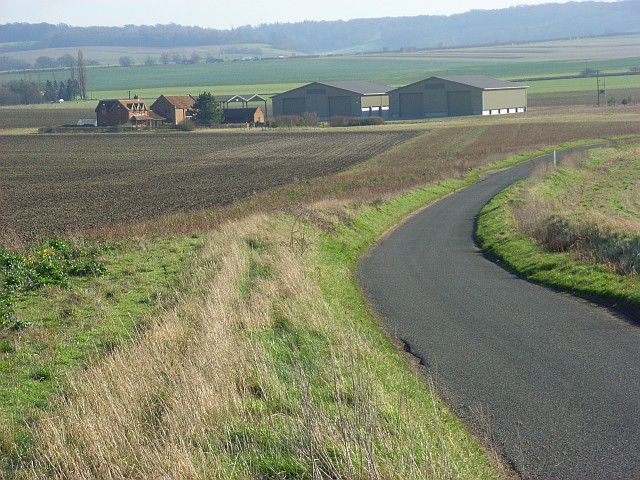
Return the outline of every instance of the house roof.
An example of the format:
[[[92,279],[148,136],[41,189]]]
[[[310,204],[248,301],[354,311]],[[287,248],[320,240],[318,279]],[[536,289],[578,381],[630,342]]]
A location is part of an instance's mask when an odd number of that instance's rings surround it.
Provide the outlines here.
[[[521,88],[529,88],[525,85],[519,84],[490,77],[479,75],[468,75],[464,76],[444,76],[430,77],[470,86],[486,90],[498,89]]]
[[[188,109],[193,107],[195,100],[192,96],[188,95],[162,95],[161,98],[164,97],[168,102],[174,106],[179,109]]]
[[[166,119],[152,111],[148,111],[143,114],[139,115],[134,115],[131,117],[137,121],[156,120],[160,120],[165,121]]]
[[[132,110],[136,106],[140,106],[145,107],[145,102],[138,99],[112,99],[108,100],[101,100],[95,110],[96,112],[100,109],[105,107],[107,111],[110,111],[115,105],[119,104],[123,106],[128,110]]]

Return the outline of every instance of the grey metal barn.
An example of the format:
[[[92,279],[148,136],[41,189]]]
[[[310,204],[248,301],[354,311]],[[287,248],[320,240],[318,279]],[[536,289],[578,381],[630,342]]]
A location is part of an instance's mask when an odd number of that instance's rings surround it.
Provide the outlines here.
[[[369,116],[376,116],[387,117],[389,109],[389,98],[388,93],[392,88],[382,84],[366,81],[342,81],[338,82],[316,82],[276,95],[272,99],[274,117],[285,115],[301,115],[306,112],[316,113],[320,119],[325,120],[331,117],[340,116],[358,117]]]
[[[527,86],[484,76],[446,76],[432,77],[389,92],[389,119],[409,119],[474,115],[487,115],[526,112],[527,108]]]

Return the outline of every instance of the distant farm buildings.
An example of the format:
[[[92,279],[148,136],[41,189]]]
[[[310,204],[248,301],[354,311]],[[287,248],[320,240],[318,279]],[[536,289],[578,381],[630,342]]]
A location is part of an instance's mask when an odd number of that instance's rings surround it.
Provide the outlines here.
[[[193,109],[196,99],[190,95],[161,95],[148,109],[146,103],[137,96],[133,99],[117,100],[101,100],[95,110],[97,117],[97,127],[126,125],[150,127],[157,127],[166,124],[178,125],[186,120],[191,120],[193,116]],[[223,124],[264,124],[266,120],[266,105],[267,99],[258,95],[234,95],[217,98],[220,104],[224,104],[228,108],[223,108]],[[260,102],[265,104],[265,108],[257,107],[247,107],[250,102]],[[231,103],[238,107],[228,107]]]
[[[130,125],[137,127],[141,126],[152,127],[160,126],[164,123],[165,119],[147,108],[146,103],[135,96],[134,99],[122,100],[101,100],[95,110],[97,118],[97,127],[109,126]]]
[[[410,119],[475,115],[487,115],[525,112],[527,108],[527,86],[484,76],[454,76],[450,77],[432,77],[389,92],[390,102],[389,116],[393,119]]]
[[[315,113],[321,119],[339,116],[359,117],[364,116],[386,116],[389,109],[389,99],[388,92],[393,89],[387,85],[366,81],[342,81],[340,82],[316,82],[276,95],[272,97],[273,113],[275,117],[286,115],[301,115],[306,112]]]
[[[313,113],[321,120],[327,120],[333,117],[381,117],[387,119],[419,119],[456,116],[505,114],[527,112],[527,86],[486,76],[470,75],[466,76],[433,76],[406,86],[393,89],[386,85],[368,81],[315,82],[275,95],[271,99],[273,117],[290,116],[302,116],[306,113]],[[101,100],[96,108],[97,126],[115,126],[129,124],[135,126],[157,127],[166,123],[177,125],[192,118],[196,99],[190,95],[162,95],[149,107],[136,96],[131,100]],[[223,108],[223,122],[229,124],[243,124],[258,125],[266,123],[268,98],[257,95],[229,95],[215,98]],[[262,102],[264,107],[248,107],[251,102]]]
[[[223,123],[228,124],[242,124],[242,123],[255,125],[264,124],[265,122],[265,114],[261,107],[256,107],[252,108],[227,108],[223,109]]]
[[[176,96],[161,95],[151,106],[151,110],[162,117],[168,122],[176,125],[192,117],[192,108],[196,100],[190,95],[174,95]]]
[[[277,95],[272,98],[274,116],[291,115],[301,115],[306,112],[316,113],[321,120],[337,116],[363,117],[370,116],[379,116],[390,119],[412,119],[472,115],[487,115],[526,112],[527,106],[527,86],[484,76],[460,76],[456,77],[431,77],[404,87],[393,89],[385,85],[363,81],[337,82],[315,82]]]

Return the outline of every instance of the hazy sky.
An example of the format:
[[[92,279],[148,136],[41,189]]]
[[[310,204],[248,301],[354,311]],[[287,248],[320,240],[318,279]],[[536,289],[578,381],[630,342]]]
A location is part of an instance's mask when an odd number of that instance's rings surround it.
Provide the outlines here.
[[[308,2],[292,0],[246,0],[242,1],[214,0],[204,1],[188,0],[0,0],[0,24],[19,22],[37,23],[44,22],[55,24],[64,23],[74,26],[104,25],[119,26],[128,24],[147,25],[172,23],[224,29],[246,25],[257,25],[261,23],[292,22],[307,20],[330,20],[360,18],[373,18],[389,16],[446,15],[477,9],[496,9],[525,4],[553,3],[548,0],[488,0],[483,2],[467,0],[430,1],[420,0],[324,0],[320,2]],[[567,0],[561,0],[554,3],[563,3]]]

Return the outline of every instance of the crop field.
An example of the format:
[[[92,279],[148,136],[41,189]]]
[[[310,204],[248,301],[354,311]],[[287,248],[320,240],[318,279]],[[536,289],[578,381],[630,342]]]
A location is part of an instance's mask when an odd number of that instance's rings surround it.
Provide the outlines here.
[[[578,74],[586,68],[597,69],[605,73],[625,72],[640,65],[640,35],[583,39],[519,45],[505,45],[459,49],[426,50],[413,53],[396,53],[277,58],[272,60],[249,62],[228,62],[212,64],[144,66],[140,64],[129,67],[98,67],[89,69],[89,91],[92,96],[104,98],[121,97],[130,90],[145,96],[156,96],[160,93],[196,93],[206,90],[219,94],[234,93],[278,93],[312,81],[351,80],[371,80],[394,86],[405,85],[432,75],[465,75],[478,74],[513,80]],[[36,72],[29,75],[44,81],[55,76],[59,79],[67,73],[61,70]],[[540,84],[543,92],[559,88],[563,91],[582,90],[582,85],[574,89],[571,83],[563,82],[561,86]],[[24,73],[5,73],[0,76],[0,82],[24,78]],[[639,88],[638,77],[633,77],[634,86]],[[629,85],[617,85],[610,88],[629,88]],[[537,92],[538,85],[531,85],[533,94]],[[60,50],[51,55],[59,57]],[[14,56],[19,57],[22,52],[15,52]],[[87,51],[85,58],[91,57]]]
[[[319,176],[338,172],[406,140],[416,133],[405,131],[317,132],[256,132],[226,132],[185,134],[167,133],[136,134],[8,135],[3,137],[3,148],[0,157],[0,191],[2,207],[0,214],[0,232],[24,239],[34,239],[40,236],[144,220],[168,213],[199,209],[231,202],[286,183],[299,182]]]
[[[77,121],[82,118],[90,118],[95,119],[95,102],[87,103],[83,103],[79,106],[43,105],[43,106],[0,108],[0,131],[9,129],[20,128],[37,128],[49,126],[72,125],[76,125]]]

